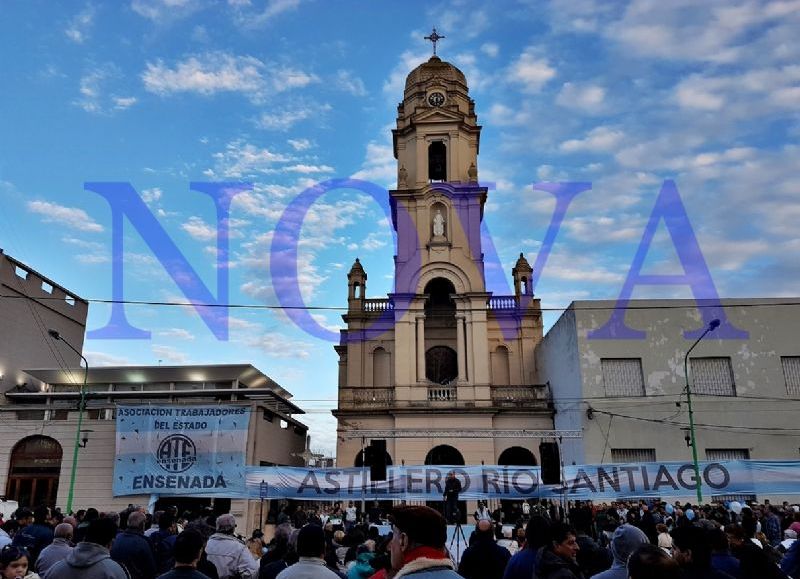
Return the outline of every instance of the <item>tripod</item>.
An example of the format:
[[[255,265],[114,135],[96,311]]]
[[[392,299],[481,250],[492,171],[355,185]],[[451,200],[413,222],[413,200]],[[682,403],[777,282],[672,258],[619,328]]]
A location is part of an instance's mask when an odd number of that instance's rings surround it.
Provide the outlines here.
[[[467,540],[461,525],[460,518],[460,511],[457,507],[454,512],[456,522],[454,532],[448,546],[448,551],[450,556],[457,568],[460,562],[461,554],[461,545],[467,545]],[[455,544],[455,552],[453,549]]]

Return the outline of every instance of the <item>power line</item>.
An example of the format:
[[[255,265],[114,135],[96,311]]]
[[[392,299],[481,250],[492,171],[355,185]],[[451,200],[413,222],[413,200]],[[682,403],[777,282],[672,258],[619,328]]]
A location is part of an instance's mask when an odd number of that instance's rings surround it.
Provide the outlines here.
[[[349,311],[348,306],[291,305],[219,303],[138,300],[120,300],[97,298],[80,298],[88,303],[105,304],[118,304],[136,306],[225,308],[238,309],[271,310],[343,311]],[[568,306],[558,307],[539,307],[539,311],[563,312],[568,310],[579,311],[656,310],[696,309],[723,308],[750,308],[800,306],[800,301],[782,301],[769,303],[724,303],[720,302],[712,303],[674,304],[649,305],[603,306],[598,305],[575,307]],[[42,296],[35,298],[23,295],[0,295],[0,298],[42,300],[63,300],[63,298],[52,296]],[[458,311],[487,311],[487,308],[472,308]]]

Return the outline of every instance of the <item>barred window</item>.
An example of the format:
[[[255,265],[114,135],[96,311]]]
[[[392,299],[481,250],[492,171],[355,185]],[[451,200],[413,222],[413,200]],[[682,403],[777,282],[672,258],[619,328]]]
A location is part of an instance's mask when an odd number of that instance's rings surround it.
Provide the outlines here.
[[[645,396],[645,391],[641,359],[637,358],[623,359],[617,359],[605,358],[601,360],[601,366],[606,396]]]
[[[749,449],[706,449],[706,456],[707,460],[750,460],[750,454]]]
[[[639,448],[617,449],[612,448],[611,453],[612,463],[631,463],[652,462],[656,462],[656,451],[652,448]]]
[[[782,357],[781,359],[785,380],[787,392],[788,396],[800,396],[800,357],[796,356],[792,357]]]
[[[719,396],[736,396],[736,393],[730,357],[708,357],[706,358],[694,358],[690,359],[691,373],[691,388],[693,394]]]

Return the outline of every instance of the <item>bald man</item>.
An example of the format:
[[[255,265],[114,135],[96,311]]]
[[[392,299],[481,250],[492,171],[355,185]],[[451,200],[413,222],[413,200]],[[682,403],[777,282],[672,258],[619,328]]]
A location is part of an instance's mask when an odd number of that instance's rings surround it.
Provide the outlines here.
[[[154,579],[157,574],[156,561],[150,542],[144,535],[144,529],[146,516],[138,510],[129,514],[125,531],[117,536],[113,543],[110,553],[112,559],[127,569],[131,579]]]
[[[35,565],[35,570],[42,578],[48,570],[56,563],[66,558],[73,551],[72,539],[74,530],[72,525],[68,523],[62,523],[57,525],[54,531],[54,539],[52,543],[43,549],[38,558]]]
[[[494,537],[494,523],[489,520],[480,520],[477,525],[474,536],[474,541],[465,551],[460,562],[458,573],[467,579],[502,579],[507,564],[511,556],[509,550],[496,544]]]

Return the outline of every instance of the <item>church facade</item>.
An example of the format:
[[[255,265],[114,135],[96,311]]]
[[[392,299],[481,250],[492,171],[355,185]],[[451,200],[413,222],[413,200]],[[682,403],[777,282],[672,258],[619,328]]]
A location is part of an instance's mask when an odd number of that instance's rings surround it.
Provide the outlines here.
[[[386,461],[390,464],[481,464],[537,465],[556,443],[552,437],[553,413],[549,386],[538,381],[533,352],[542,338],[541,308],[530,287],[532,268],[521,253],[512,271],[514,295],[497,296],[486,290],[480,232],[488,191],[478,183],[478,159],[481,129],[463,72],[435,56],[409,73],[393,133],[394,155],[397,160],[397,189],[389,191],[393,227],[396,232],[395,291],[383,298],[367,298],[367,273],[357,258],[348,275],[348,311],[343,317],[346,324],[337,347],[339,366],[337,465],[341,467],[362,466],[365,446],[373,440],[386,440]]]

